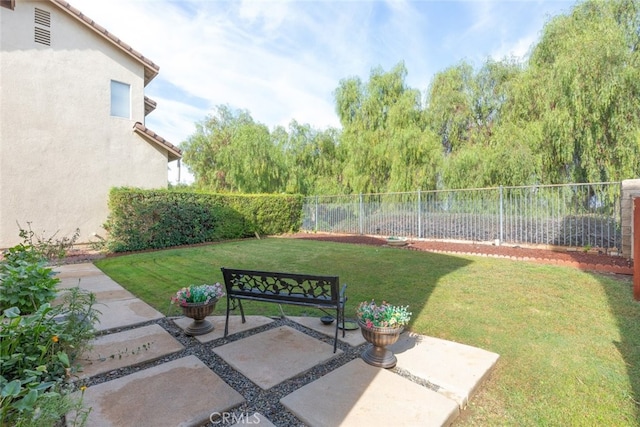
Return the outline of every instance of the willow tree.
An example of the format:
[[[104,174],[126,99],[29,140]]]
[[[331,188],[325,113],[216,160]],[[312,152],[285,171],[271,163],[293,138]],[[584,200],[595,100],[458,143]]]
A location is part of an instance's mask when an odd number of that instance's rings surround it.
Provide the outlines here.
[[[578,182],[593,182],[625,179],[640,174],[640,63],[638,57],[640,18],[638,1],[628,0],[607,1],[589,1],[576,5],[569,15],[557,16],[545,25],[540,41],[534,49],[527,69],[515,90],[510,104],[508,122],[527,130],[528,145],[540,160],[540,181],[547,183]]]
[[[501,185],[519,185],[529,182],[536,173],[531,153],[527,146],[522,144],[512,132],[516,130],[503,122],[502,116],[511,92],[511,88],[521,75],[522,69],[518,63],[507,59],[500,61],[488,59],[477,72],[468,64],[463,62],[436,74],[427,94],[427,107],[426,114],[429,126],[438,136],[444,156],[441,180],[442,185],[447,188],[465,188]]]
[[[407,72],[404,64],[400,63],[387,73],[379,67],[371,71],[369,81],[364,83],[357,77],[342,80],[335,93],[336,101],[336,109],[343,128],[340,143],[344,158],[343,171],[343,183],[347,191],[354,192],[372,193],[392,190],[397,191],[415,190],[417,188],[433,188],[435,184],[435,173],[441,157],[435,136],[427,130],[419,91],[408,87],[405,82]]]
[[[217,106],[214,114],[209,116],[203,121],[196,124],[196,132],[182,144],[184,162],[194,174],[196,186],[216,191],[236,191],[249,193],[283,192],[286,175],[282,155],[273,144],[269,130],[265,125],[255,122],[247,110],[233,110],[226,106]]]
[[[341,192],[340,181],[340,162],[338,147],[338,140],[339,134],[336,129],[328,128],[322,131],[314,128],[308,124],[301,124],[294,120],[288,125],[288,130],[280,126],[272,131],[272,139],[283,155],[287,173],[286,192],[302,194],[336,194]]]
[[[473,122],[474,91],[472,87],[473,75],[473,68],[466,61],[446,69],[436,74],[427,92],[427,115],[429,127],[438,135],[444,153],[448,155],[452,152],[460,149],[469,142],[469,131]]]

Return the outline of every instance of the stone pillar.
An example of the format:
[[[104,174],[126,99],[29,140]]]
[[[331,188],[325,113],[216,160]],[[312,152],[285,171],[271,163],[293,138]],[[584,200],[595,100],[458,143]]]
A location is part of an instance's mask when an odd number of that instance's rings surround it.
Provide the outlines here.
[[[640,197],[640,179],[631,179],[627,180],[623,180],[621,184],[621,197],[620,201],[621,215],[621,232],[622,242],[621,255],[629,259],[633,258],[633,203],[633,199],[636,197]]]

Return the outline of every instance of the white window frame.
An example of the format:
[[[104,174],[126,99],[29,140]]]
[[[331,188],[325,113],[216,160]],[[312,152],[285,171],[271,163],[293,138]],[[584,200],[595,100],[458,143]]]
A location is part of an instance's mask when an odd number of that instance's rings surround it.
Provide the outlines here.
[[[110,85],[110,110],[111,116],[129,119],[131,118],[131,85],[129,84],[114,80],[111,80]]]

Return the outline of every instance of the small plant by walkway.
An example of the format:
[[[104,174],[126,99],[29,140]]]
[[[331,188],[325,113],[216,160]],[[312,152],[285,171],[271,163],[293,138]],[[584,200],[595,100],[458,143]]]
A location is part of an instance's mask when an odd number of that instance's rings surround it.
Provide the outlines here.
[[[95,296],[77,287],[61,291],[55,288],[59,281],[46,260],[53,252],[45,252],[41,249],[52,245],[53,239],[35,245],[32,239],[33,234],[23,234],[21,229],[21,235],[26,241],[6,251],[0,261],[0,425],[24,427],[29,426],[62,425],[76,426],[83,425],[89,410],[82,405],[82,393],[74,396],[75,386],[69,381],[75,372],[76,360],[94,336],[94,328],[99,312],[94,308]],[[64,252],[58,247],[56,257]],[[66,417],[71,410],[75,415]]]
[[[470,256],[455,256],[377,247],[287,239],[264,239],[233,242],[193,248],[169,250],[109,258],[97,262],[98,267],[134,294],[161,311],[171,315],[169,301],[176,288],[193,284],[222,282],[220,267],[337,275],[348,285],[346,316],[353,318],[357,303],[366,300],[387,300],[399,305],[409,305],[413,314],[409,329],[419,333],[479,347],[498,353],[501,357],[490,379],[485,383],[456,425],[636,425],[639,416],[640,384],[640,306],[632,300],[632,284],[629,278],[586,273],[572,268]],[[245,304],[248,314],[279,315],[279,309],[271,304]],[[286,315],[322,315],[315,310],[286,307]],[[225,313],[224,298],[216,308],[216,315]]]

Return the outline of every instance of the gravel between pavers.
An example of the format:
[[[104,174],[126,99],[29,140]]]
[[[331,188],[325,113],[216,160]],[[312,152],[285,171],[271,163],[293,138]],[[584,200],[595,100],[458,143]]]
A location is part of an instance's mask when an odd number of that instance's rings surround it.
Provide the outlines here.
[[[152,324],[160,325],[185,347],[182,351],[167,356],[154,361],[131,367],[121,368],[83,380],[78,381],[77,386],[91,386],[126,376],[132,373],[155,366],[190,355],[194,355],[246,399],[246,403],[230,411],[230,420],[237,420],[257,412],[263,415],[276,426],[305,426],[302,422],[286,409],[279,401],[283,397],[351,361],[359,357],[365,345],[353,347],[339,341],[338,346],[343,353],[294,378],[287,380],[267,390],[263,390],[229,365],[211,350],[216,347],[280,326],[288,326],[333,346],[333,338],[303,326],[286,318],[279,318],[268,324],[251,330],[235,334],[206,343],[201,343],[194,338],[186,336],[181,328],[176,325],[171,318],[163,318],[140,325],[107,331],[101,335],[118,332]],[[437,391],[438,387],[395,367],[392,371],[414,382]],[[236,421],[227,423],[221,420],[216,424],[208,423],[203,426],[221,426],[234,424]]]

